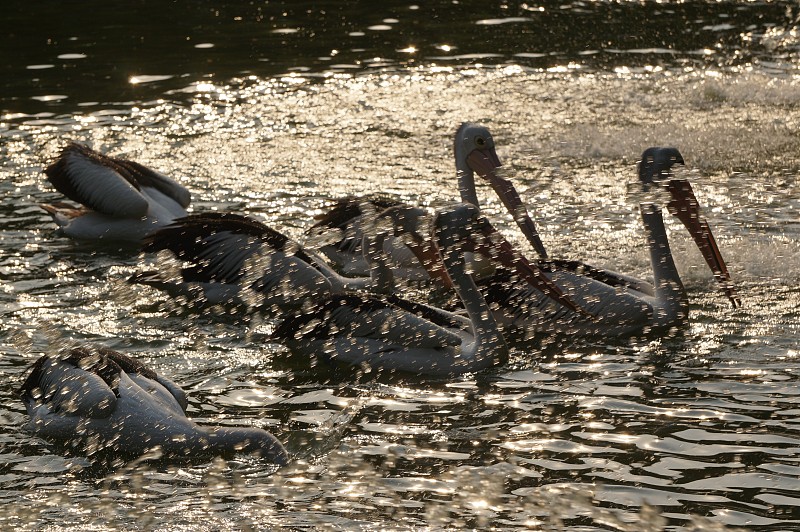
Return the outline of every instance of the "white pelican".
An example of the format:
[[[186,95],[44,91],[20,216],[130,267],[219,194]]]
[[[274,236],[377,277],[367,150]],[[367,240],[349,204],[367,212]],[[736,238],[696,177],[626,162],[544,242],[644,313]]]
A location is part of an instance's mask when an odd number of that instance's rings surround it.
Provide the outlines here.
[[[62,444],[88,455],[107,452],[113,455],[138,456],[158,447],[165,456],[182,459],[215,455],[231,455],[237,452],[258,453],[264,458],[280,465],[288,463],[288,455],[284,447],[273,435],[259,428],[202,427],[187,418],[185,412],[187,405],[186,395],[175,383],[157,374],[142,363],[110,349],[83,346],[68,350],[59,357],[42,356],[34,365],[20,391],[30,419],[26,425],[28,431],[47,440]]]
[[[62,202],[41,205],[49,213],[64,235],[77,239],[95,240],[100,239],[111,242],[140,242],[144,236],[161,226],[167,225],[175,219],[187,215],[186,210],[191,200],[190,193],[184,186],[164,175],[135,162],[107,156],[76,143],[70,143],[63,150],[57,160],[45,169],[45,174],[52,185],[66,197],[81,204],[79,208]]]
[[[668,328],[685,320],[688,310],[686,294],[671,256],[658,204],[645,203],[641,207],[642,217],[647,229],[655,285],[623,274],[590,266],[578,261],[556,260],[541,260],[536,263],[544,270],[551,272],[551,279],[581,307],[597,317],[596,323],[581,322],[579,315],[555,325],[555,330],[576,334],[615,336],[634,334],[642,330]],[[688,180],[672,178],[670,170],[674,163],[684,164],[682,156],[675,148],[650,148],[643,153],[638,175],[645,188],[652,192],[663,186],[671,196],[666,206],[671,213],[679,218],[688,229],[734,307],[740,305],[725,264],[707,221],[701,215],[698,204]],[[533,223],[511,182],[498,176],[496,171],[500,164],[494,149],[494,142],[486,127],[464,123],[457,134],[456,151],[465,153],[470,165],[459,170],[459,185],[464,201],[475,197],[474,172],[487,181],[500,193],[504,203],[531,244],[544,257],[546,253]],[[509,317],[527,327],[523,303],[527,293],[539,297],[523,286],[505,283],[501,278],[487,281],[496,283],[497,291],[504,301],[517,301],[521,305],[508,307]]]
[[[374,297],[351,295],[334,295],[309,308],[299,310],[285,317],[271,337],[285,344],[292,352],[309,357],[319,357],[354,366],[368,366],[374,369],[409,372],[431,376],[449,376],[478,371],[506,361],[508,349],[491,311],[469,273],[464,253],[478,249],[474,234],[478,229],[478,208],[469,204],[460,204],[441,211],[435,216],[433,241],[439,250],[444,267],[466,311],[468,320],[422,305],[415,305],[396,298],[386,301]],[[528,265],[526,279],[537,283],[542,278]],[[506,261],[515,263],[521,273],[525,274],[526,261],[515,257]],[[498,256],[506,255],[510,245],[496,247]]]

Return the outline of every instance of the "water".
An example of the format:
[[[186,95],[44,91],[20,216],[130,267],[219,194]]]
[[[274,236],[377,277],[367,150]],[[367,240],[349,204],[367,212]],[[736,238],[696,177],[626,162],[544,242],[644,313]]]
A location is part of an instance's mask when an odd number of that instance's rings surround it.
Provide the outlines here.
[[[604,530],[714,529],[732,526],[768,530],[800,530],[800,377],[800,244],[798,47],[792,3],[568,4],[394,4],[379,9],[368,4],[206,4],[189,14],[175,5],[138,1],[123,9],[96,3],[91,21],[50,3],[35,16],[19,1],[8,8],[14,47],[5,47],[0,102],[2,229],[0,233],[0,370],[6,385],[0,389],[0,497],[6,508],[2,526],[53,529],[159,528],[184,529],[299,527],[355,528],[474,527]],[[188,313],[157,292],[125,286],[124,279],[144,266],[135,251],[75,243],[59,237],[38,204],[59,199],[40,171],[68,140],[78,140],[176,176],[192,190],[194,211],[235,211],[257,216],[301,241],[312,216],[340,194],[386,191],[423,204],[455,197],[450,136],[464,119],[489,125],[508,173],[517,181],[552,255],[576,258],[646,277],[649,266],[634,196],[628,194],[638,155],[651,144],[679,146],[745,305],[734,311],[707,274],[702,258],[678,223],[668,219],[672,248],[692,302],[691,323],[675,337],[616,343],[565,342],[515,354],[507,367],[451,381],[383,376],[304,364],[265,340],[271,322],[245,325],[234,315]],[[103,466],[59,454],[55,448],[21,431],[26,414],[15,392],[27,366],[39,355],[78,340],[98,343],[133,355],[182,385],[190,394],[189,416],[204,424],[258,425],[277,434],[297,460],[281,472],[253,458],[176,465],[154,460]],[[488,212],[508,237],[527,249],[493,196],[481,190]]]

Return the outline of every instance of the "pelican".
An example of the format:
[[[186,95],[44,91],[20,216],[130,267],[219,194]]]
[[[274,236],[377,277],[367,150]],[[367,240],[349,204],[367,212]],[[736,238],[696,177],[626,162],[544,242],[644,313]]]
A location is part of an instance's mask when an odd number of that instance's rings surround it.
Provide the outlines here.
[[[88,455],[106,451],[115,455],[140,456],[158,447],[166,457],[189,458],[214,455],[231,455],[237,452],[260,454],[262,458],[281,465],[288,463],[288,455],[284,447],[273,435],[259,428],[201,427],[186,417],[187,399],[185,393],[172,381],[157,374],[140,362],[113,350],[100,347],[81,346],[67,350],[58,357],[43,356],[35,362],[20,392],[30,418],[25,427],[28,431],[47,440],[63,444]]]
[[[555,330],[569,333],[605,336],[622,336],[655,329],[659,330],[679,324],[686,319],[688,308],[687,297],[670,252],[659,203],[645,201],[640,207],[648,238],[654,284],[612,271],[594,267],[578,261],[543,259],[536,262],[539,267],[550,272],[551,279],[581,307],[598,318],[595,323],[581,322],[581,317],[574,315],[555,324]],[[646,192],[656,192],[663,187],[672,196],[666,205],[669,212],[679,218],[689,231],[734,308],[740,305],[726,266],[707,221],[703,217],[690,183],[684,179],[675,179],[670,171],[673,164],[684,164],[683,158],[676,148],[648,148],[643,154],[639,169],[639,178]],[[495,151],[493,138],[485,127],[473,124],[464,124],[459,128],[456,138],[457,160],[467,160],[469,165],[459,168],[459,188],[464,201],[476,198],[474,179],[475,172],[496,190],[525,236],[542,257],[547,256],[535,227],[511,181],[496,175],[500,163]],[[528,293],[535,295],[523,286],[490,280],[496,284],[503,301],[514,300],[522,303]],[[524,307],[520,306],[512,309],[509,317],[527,326]]]
[[[133,161],[110,157],[77,143],[70,143],[62,151],[58,158],[44,170],[50,183],[66,197],[82,205],[78,207],[62,202],[41,205],[51,216],[62,234],[75,239],[138,243],[153,230],[187,214],[186,210],[191,200],[190,192],[175,180]]]
[[[366,366],[378,370],[411,372],[422,375],[443,377],[478,371],[507,361],[508,347],[487,304],[469,273],[464,255],[467,250],[474,251],[478,248],[473,233],[477,232],[478,210],[471,204],[460,204],[439,211],[433,222],[433,240],[439,251],[445,270],[466,310],[467,319],[426,306],[409,306],[397,297],[389,301],[367,296],[334,295],[309,308],[302,309],[286,316],[272,334],[272,339],[284,343],[292,352],[309,357],[320,357],[353,366]],[[534,269],[528,269],[528,280],[540,279]],[[366,249],[382,249],[383,245],[379,241]],[[504,255],[509,246],[498,247],[498,255]]]

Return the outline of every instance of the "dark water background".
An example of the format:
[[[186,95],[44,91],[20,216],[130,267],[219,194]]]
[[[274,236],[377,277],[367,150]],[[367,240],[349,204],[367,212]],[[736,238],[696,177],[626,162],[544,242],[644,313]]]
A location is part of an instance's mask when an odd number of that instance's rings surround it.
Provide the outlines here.
[[[67,97],[47,105],[64,110],[163,97],[166,90],[184,88],[188,82],[206,79],[222,82],[241,76],[273,77],[292,72],[353,74],[385,69],[396,71],[419,65],[514,64],[542,69],[571,63],[599,71],[647,65],[732,68],[779,63],[792,58],[797,51],[775,54],[773,43],[758,40],[772,28],[790,29],[797,6],[790,2],[685,2],[681,3],[623,2],[510,2],[440,1],[411,4],[407,2],[282,2],[158,2],[138,0],[123,3],[87,1],[67,8],[59,1],[11,1],[4,3],[5,44],[0,51],[0,64],[3,70],[0,97],[3,111],[34,112],[42,108],[32,98],[56,95]],[[153,83],[131,84],[132,76],[168,77]]]
[[[475,527],[592,530],[800,529],[800,310],[800,192],[796,179],[800,166],[797,6],[791,2],[530,2],[326,2],[80,2],[11,2],[4,3],[0,57],[0,348],[0,497],[6,509],[0,527],[40,529],[162,528],[196,530],[296,527],[386,529]],[[244,325],[236,314],[192,315],[156,292],[128,287],[123,280],[148,264],[136,252],[73,242],[58,236],[38,204],[59,199],[40,171],[68,140],[78,140],[115,155],[129,157],[176,177],[193,191],[193,211],[228,210],[254,215],[298,239],[329,200],[343,194],[388,191],[422,204],[454,197],[451,137],[464,119],[489,124],[510,175],[518,182],[552,252],[645,277],[650,273],[634,196],[629,194],[637,157],[648,144],[678,145],[745,303],[737,312],[721,297],[681,227],[669,221],[672,247],[692,304],[690,325],[672,337],[610,343],[567,341],[515,353],[509,366],[450,382],[374,375],[307,365],[266,340],[272,322]],[[42,353],[84,340],[134,355],[182,385],[190,393],[190,416],[202,423],[263,426],[285,441],[297,464],[278,472],[254,458],[187,465],[145,461],[111,469],[69,456],[21,431],[25,412],[15,392],[27,366]],[[521,240],[495,200],[485,194],[488,212],[512,240]]]

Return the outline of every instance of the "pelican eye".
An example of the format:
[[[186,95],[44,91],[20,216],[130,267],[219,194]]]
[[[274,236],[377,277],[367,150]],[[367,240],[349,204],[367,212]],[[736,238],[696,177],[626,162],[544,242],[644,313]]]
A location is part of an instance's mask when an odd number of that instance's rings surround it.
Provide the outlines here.
[[[486,146],[487,142],[485,138],[480,136],[477,136],[475,140],[476,145],[481,148],[485,146]]]

